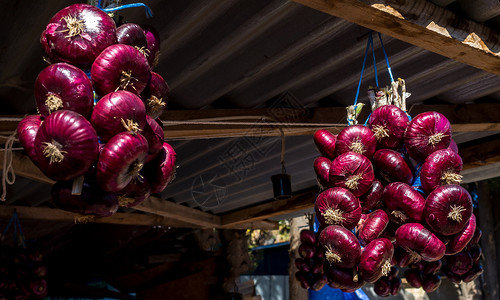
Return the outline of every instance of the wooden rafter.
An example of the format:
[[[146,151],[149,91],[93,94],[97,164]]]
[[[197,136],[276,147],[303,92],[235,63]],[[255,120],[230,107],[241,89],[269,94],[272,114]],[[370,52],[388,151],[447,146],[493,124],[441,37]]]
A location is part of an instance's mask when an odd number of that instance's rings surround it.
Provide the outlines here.
[[[436,5],[430,1],[422,0],[402,1],[384,0],[291,0],[293,1],[362,26],[385,34],[414,45],[455,60],[494,74],[500,75],[500,61],[499,57],[500,45],[497,37],[498,33],[485,26],[459,16],[452,12]]]

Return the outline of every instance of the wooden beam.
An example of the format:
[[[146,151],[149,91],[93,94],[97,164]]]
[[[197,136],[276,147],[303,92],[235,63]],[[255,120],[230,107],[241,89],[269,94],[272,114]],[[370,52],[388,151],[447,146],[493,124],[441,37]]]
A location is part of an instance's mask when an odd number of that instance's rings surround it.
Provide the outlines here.
[[[470,169],[486,165],[500,162],[500,138],[497,134],[491,138],[489,138],[485,141],[479,141],[473,145],[462,148],[459,148],[459,153],[463,161],[463,170]]]
[[[494,74],[500,75],[499,43],[498,33],[483,25],[459,16],[426,0],[401,1],[385,0],[291,0],[293,1],[373,30],[455,60]]]

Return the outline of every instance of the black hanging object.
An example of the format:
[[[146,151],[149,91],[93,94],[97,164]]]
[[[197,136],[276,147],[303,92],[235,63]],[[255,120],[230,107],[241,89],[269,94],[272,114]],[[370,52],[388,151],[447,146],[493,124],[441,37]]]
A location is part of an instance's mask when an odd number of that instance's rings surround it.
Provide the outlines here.
[[[281,200],[288,199],[292,197],[291,181],[291,176],[287,174],[284,173],[271,176],[272,183],[273,185],[274,199],[277,200]]]

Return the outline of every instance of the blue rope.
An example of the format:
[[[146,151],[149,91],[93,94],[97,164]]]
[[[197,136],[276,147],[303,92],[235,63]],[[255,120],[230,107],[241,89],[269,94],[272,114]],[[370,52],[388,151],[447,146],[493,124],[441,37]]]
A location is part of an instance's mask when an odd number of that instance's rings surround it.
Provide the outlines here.
[[[151,10],[146,4],[142,3],[136,3],[128,4],[116,7],[108,8],[101,8],[101,1],[99,0],[98,7],[99,8],[106,13],[113,12],[129,8],[140,7],[144,7],[146,14],[147,18],[151,18],[153,15],[152,11]]]
[[[18,225],[19,229],[19,235],[21,238],[22,246],[25,247],[25,238],[23,233],[21,227],[20,221],[18,216],[16,212],[16,221]]]
[[[369,38],[371,46],[373,59],[374,74],[375,78],[376,86],[379,87],[378,78],[376,62],[374,47],[373,42],[372,35],[370,31],[370,38]]]
[[[12,224],[12,223],[15,219],[15,214],[13,214],[8,223],[2,234],[3,237],[5,237],[9,229]]]
[[[384,47],[380,32],[378,32],[378,34],[381,45],[385,59],[387,64],[388,72],[390,76],[391,82],[394,82],[394,80],[391,69],[388,58],[387,54]]]
[[[364,71],[367,58],[368,54],[368,51],[371,44],[372,38],[372,32],[370,32],[366,48],[361,72],[360,77],[358,84],[357,90],[354,103],[354,107],[356,107],[359,95],[362,79]]]

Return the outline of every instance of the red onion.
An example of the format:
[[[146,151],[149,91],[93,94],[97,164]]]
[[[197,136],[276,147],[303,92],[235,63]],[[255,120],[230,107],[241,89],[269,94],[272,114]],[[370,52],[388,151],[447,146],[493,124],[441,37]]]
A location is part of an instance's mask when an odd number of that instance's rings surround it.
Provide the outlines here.
[[[461,157],[455,152],[450,149],[442,149],[434,152],[426,158],[422,166],[420,176],[422,188],[427,195],[439,186],[450,184],[460,184],[462,177],[459,173],[462,169],[462,165],[463,165]]]
[[[380,206],[384,189],[384,187],[380,180],[376,179],[374,179],[371,186],[369,190],[359,198],[360,202],[362,206],[362,213],[366,213]]]
[[[151,193],[159,193],[164,190],[169,183],[174,179],[175,173],[175,168],[176,154],[174,150],[168,143],[164,143],[162,149],[156,158],[152,161],[146,165],[146,169],[145,174],[149,179],[151,184]]]
[[[381,277],[374,285],[374,291],[378,296],[383,297],[388,297],[390,296],[392,291],[391,288],[391,283],[389,279],[385,277]]]
[[[120,91],[116,92],[113,92],[106,95],[98,101],[94,108],[91,118],[91,122],[102,141],[107,141],[120,132],[128,131],[132,133],[137,133],[143,130],[146,123],[146,119],[145,106],[139,97],[132,93],[127,91]]]
[[[427,196],[424,212],[426,222],[433,231],[446,236],[455,234],[461,231],[467,224],[472,214],[472,200],[467,190],[459,185],[445,185],[437,188]]]
[[[325,260],[324,258],[318,257],[314,257],[311,271],[314,274],[322,274],[323,272],[323,267]],[[320,251],[315,252],[317,253],[320,252],[322,253],[321,249]]]
[[[148,152],[148,156],[146,158],[146,163],[154,159],[161,150],[163,146],[164,140],[164,133],[162,128],[161,121],[153,119],[146,114],[146,123],[142,132],[142,135],[147,139],[149,148]]]
[[[452,236],[450,240],[446,245],[446,254],[451,255],[455,254],[461,251],[468,245],[472,238],[474,234],[476,227],[476,218],[473,213],[468,221],[468,222],[462,230],[457,234]]]
[[[384,238],[380,238],[372,241],[364,248],[360,256],[359,271],[362,279],[368,282],[372,283],[378,280],[380,277],[388,275],[391,269],[391,260],[394,253],[393,245],[390,240]]]
[[[361,249],[358,241],[352,232],[338,225],[330,225],[321,231],[319,237],[319,241],[325,252],[325,258],[331,266],[341,268],[351,268],[359,263]]]
[[[141,26],[144,31],[147,41],[147,49],[149,50],[148,57],[148,62],[152,69],[153,68],[157,65],[159,61],[160,51],[160,38],[158,33],[156,29],[153,27],[149,25],[143,25]]]
[[[330,172],[329,181],[332,186],[347,188],[357,197],[362,195],[369,190],[375,177],[371,162],[364,156],[354,152],[348,152],[343,154],[342,154],[334,159],[330,167]]]
[[[482,232],[480,228],[478,227],[477,226],[474,232],[474,234],[470,242],[472,244],[478,244],[480,239],[482,235]]]
[[[377,141],[372,131],[367,127],[360,125],[352,125],[344,128],[337,136],[335,148],[337,155],[339,155],[348,152],[355,152],[363,155],[370,159],[374,154],[376,149]]]
[[[482,254],[482,250],[480,246],[476,244],[472,245],[471,244],[468,250],[469,255],[470,254],[472,258],[474,263],[478,263],[480,259]]]
[[[482,265],[478,264],[476,264],[472,266],[472,267],[469,271],[462,276],[463,281],[466,282],[470,282],[474,280],[482,274],[484,270],[483,269]]]
[[[314,142],[319,152],[324,156],[328,158],[332,159],[336,157],[335,149],[337,136],[333,134],[330,131],[323,129],[316,131],[313,137]]]
[[[39,111],[42,116],[46,117],[52,112],[62,109],[75,111],[86,118],[89,118],[93,105],[93,90],[90,80],[82,70],[76,67],[66,63],[57,63],[48,66],[40,72],[36,80],[34,89],[37,106]]]
[[[96,160],[98,155],[98,140],[97,135],[91,124],[82,116],[75,112],[67,110],[59,110],[49,115],[42,123],[37,133],[34,143],[36,158],[39,167],[46,176],[54,180],[67,180],[78,177],[86,172]]]
[[[359,201],[349,190],[338,187],[331,188],[324,191],[318,196],[315,202],[315,210],[316,216],[321,225],[340,225],[350,230],[354,228],[360,219],[361,215],[361,207]]]
[[[310,272],[311,267],[310,267],[308,263],[306,263],[305,259],[301,257],[297,258],[294,260],[295,265],[299,271]]]
[[[454,255],[448,256],[447,255],[446,261],[447,265],[453,273],[457,274],[458,275],[462,275],[466,273],[472,268],[473,264],[473,260],[469,253],[464,251],[461,252]]]
[[[298,249],[298,252],[301,257],[305,259],[309,259],[313,258],[315,253],[315,249],[314,245],[308,244],[301,244]]]
[[[417,261],[421,258],[426,261],[433,261],[441,259],[445,253],[445,246],[443,242],[421,224],[419,223],[408,223],[399,227],[396,231],[396,243],[410,253],[412,262]]]
[[[420,271],[415,269],[407,269],[406,271],[405,269],[404,275],[407,281],[411,286],[415,288],[419,288],[422,287],[422,275]]]
[[[96,58],[91,68],[91,77],[93,86],[96,93],[102,96],[120,90],[125,90],[139,95],[145,88],[150,80],[151,74],[150,68],[144,55],[138,50],[131,46],[122,44],[116,44],[108,47]]]
[[[107,142],[102,150],[98,161],[96,178],[99,184],[103,190],[110,192],[118,192],[127,186],[132,180],[138,176],[144,164],[144,161],[147,154],[148,148],[147,140],[140,134],[135,135],[127,132],[123,132],[116,135]]]
[[[425,275],[423,276],[422,287],[426,293],[430,293],[436,291],[439,287],[441,283],[441,280],[439,275]]]
[[[311,289],[315,291],[319,291],[320,290],[328,283],[328,279],[326,275],[322,274],[318,274],[314,277],[313,282],[315,282],[311,285]]]
[[[329,186],[329,171],[331,163],[331,161],[327,158],[322,156],[315,158],[314,165],[314,170],[316,174],[318,184],[322,190]]]
[[[106,13],[91,5],[85,4],[73,4],[61,10],[52,17],[46,27],[42,41],[46,41],[45,51],[50,49],[49,57],[53,58],[55,57],[60,61],[66,62],[77,65],[90,65],[100,53],[107,47],[116,43],[116,29],[115,22]]]
[[[373,111],[368,121],[369,127],[373,132],[378,142],[379,147],[382,148],[398,149],[402,147],[403,141],[404,133],[409,121],[407,114],[399,108],[393,105],[384,105]]]
[[[118,198],[120,206],[125,207],[132,207],[136,206],[147,199],[148,199],[151,193],[151,188],[149,182],[145,176],[139,175],[133,179],[126,187],[119,192]]]
[[[380,236],[387,226],[389,219],[386,213],[382,209],[378,209],[368,215],[367,219],[364,222],[358,229],[357,235],[361,245],[365,246],[375,239],[376,239]]]
[[[461,276],[454,273],[449,269],[447,265],[445,265],[442,267],[442,271],[443,273],[447,278],[449,280],[453,283],[456,284],[460,284],[461,280],[462,282]]]
[[[380,236],[388,239],[392,241],[393,242],[395,242],[396,238],[395,237],[395,232],[397,228],[394,228],[396,224],[398,227],[399,225],[389,221],[388,225],[385,230],[384,230]]]
[[[401,288],[402,281],[401,279],[396,277],[397,278],[390,279],[391,289],[391,294],[395,296],[396,295],[398,294]]]
[[[386,276],[390,279],[396,278],[399,274],[399,268],[392,266],[390,271],[388,275]],[[392,262],[391,263],[392,265]]]
[[[301,243],[306,244],[315,245],[316,243],[316,235],[312,230],[304,229],[300,231],[300,239]]]
[[[443,115],[437,112],[425,112],[416,116],[409,124],[406,130],[404,138],[404,143],[409,155],[417,161],[424,161],[429,155],[435,151],[446,148],[449,146],[451,138],[451,126],[447,118]]]
[[[447,149],[451,149],[453,151],[458,154],[459,152],[458,146],[454,140],[452,138],[450,141],[450,144]]]
[[[43,121],[40,115],[28,115],[22,119],[19,123],[17,127],[17,134],[19,141],[23,147],[25,151],[28,156],[33,162],[36,166],[38,164],[36,160],[37,158],[34,146],[35,137]]]
[[[408,222],[418,222],[422,221],[425,204],[425,200],[421,194],[406,183],[398,182],[393,182],[386,186],[384,190],[383,197],[384,204],[386,205],[387,211],[390,219],[395,222],[400,224]]]
[[[362,287],[365,283],[358,275],[354,268],[339,268],[328,265],[330,264],[325,264],[324,268],[325,274],[329,280],[329,287],[336,288],[344,290],[358,289]]]
[[[51,192],[52,200],[56,207],[65,210],[85,215],[95,215],[101,217],[105,217],[113,215],[119,208],[117,194],[106,192],[98,188],[97,184],[92,180],[86,180],[82,184],[81,194],[77,195],[72,193],[73,189],[73,180],[67,181],[59,181],[53,185]]]
[[[302,271],[299,271],[295,273],[295,277],[300,283],[303,289],[309,289],[310,287],[310,285],[307,278],[308,277],[306,272]]]
[[[36,279],[38,280],[31,281],[29,284],[29,292],[31,297],[28,298],[32,299],[40,299],[44,298],[47,294],[48,293],[46,280],[42,279]]]
[[[442,261],[440,260],[436,260],[438,261],[427,262],[426,261],[424,265],[423,272],[425,274],[437,274],[440,270],[442,266]]]
[[[151,78],[149,83],[141,94],[141,96],[144,100],[146,108],[146,113],[154,119],[158,118],[165,112],[166,106],[168,102],[169,88],[167,82],[158,74],[154,72],[151,72]]]
[[[147,41],[146,36],[143,30],[139,25],[132,23],[125,23],[116,29],[117,42],[120,44],[124,44],[129,45],[134,47],[142,53],[148,58]]]
[[[383,178],[390,182],[402,182],[408,184],[412,184],[413,180],[413,173],[408,165],[402,155],[394,150],[388,149],[380,149],[375,152],[372,160],[374,165]]]
[[[419,271],[423,271],[424,267],[424,261],[415,261],[417,262],[412,262],[409,266],[410,268],[415,269]]]

